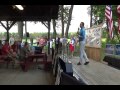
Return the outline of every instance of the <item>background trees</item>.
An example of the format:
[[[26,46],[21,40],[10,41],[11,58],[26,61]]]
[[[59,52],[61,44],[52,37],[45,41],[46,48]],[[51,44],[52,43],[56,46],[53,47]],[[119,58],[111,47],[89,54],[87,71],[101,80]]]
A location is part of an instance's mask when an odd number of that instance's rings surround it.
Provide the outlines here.
[[[72,13],[74,6],[75,5],[59,5],[58,19],[59,20],[52,20],[54,33],[53,34],[55,38],[56,36],[58,27],[59,28],[60,28],[62,34],[61,35],[63,38],[64,34],[67,38],[68,36],[69,28],[72,18]]]

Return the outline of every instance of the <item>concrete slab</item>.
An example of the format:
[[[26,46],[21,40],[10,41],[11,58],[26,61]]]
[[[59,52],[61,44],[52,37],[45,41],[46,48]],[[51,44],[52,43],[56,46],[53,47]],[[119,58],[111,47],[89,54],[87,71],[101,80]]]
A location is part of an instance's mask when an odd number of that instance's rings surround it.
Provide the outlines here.
[[[8,68],[7,70],[6,65],[7,64],[0,64],[0,85],[54,85],[54,76],[53,76],[51,71],[44,71],[44,65],[40,64],[40,65],[38,64],[31,66],[27,72],[23,72],[18,64],[16,64],[14,70],[11,65],[11,63]],[[52,59],[51,55],[48,55],[48,61],[51,61]],[[38,59],[41,60],[43,59]]]

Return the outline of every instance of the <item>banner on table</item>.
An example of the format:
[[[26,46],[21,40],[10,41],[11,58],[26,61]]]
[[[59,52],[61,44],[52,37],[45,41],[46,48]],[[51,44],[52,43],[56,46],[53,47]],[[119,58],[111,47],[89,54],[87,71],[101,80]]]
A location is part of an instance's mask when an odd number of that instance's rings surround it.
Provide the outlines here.
[[[95,47],[101,48],[101,41],[102,31],[102,27],[96,27],[92,28],[86,29],[86,46]]]

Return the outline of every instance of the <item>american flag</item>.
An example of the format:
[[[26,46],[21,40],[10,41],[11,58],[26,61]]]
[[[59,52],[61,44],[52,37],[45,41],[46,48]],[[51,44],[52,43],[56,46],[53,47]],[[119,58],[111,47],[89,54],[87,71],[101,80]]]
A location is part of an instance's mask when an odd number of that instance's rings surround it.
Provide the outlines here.
[[[119,6],[118,4],[117,9],[118,14],[120,14],[120,4]]]
[[[120,34],[120,18],[118,18],[118,34]]]
[[[110,5],[106,5],[105,14],[108,24],[109,33],[111,40],[113,37],[113,26],[112,13],[112,6]]]
[[[120,5],[117,6],[118,18],[118,32],[120,35]]]

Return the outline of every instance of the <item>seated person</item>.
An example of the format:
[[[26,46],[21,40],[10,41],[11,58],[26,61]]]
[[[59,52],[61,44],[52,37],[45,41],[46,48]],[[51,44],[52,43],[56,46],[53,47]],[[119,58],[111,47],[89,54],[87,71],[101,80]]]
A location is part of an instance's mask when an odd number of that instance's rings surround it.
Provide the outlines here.
[[[16,40],[12,46],[11,44],[11,50],[12,48],[13,52],[18,53],[18,47],[17,42]]]
[[[0,55],[2,55],[2,48],[3,44],[2,46],[2,41],[0,39]]]
[[[41,54],[42,52],[42,48],[38,46],[34,46],[33,49],[34,47],[34,54]]]
[[[46,41],[42,36],[39,41],[39,46],[43,49],[46,44]]]
[[[10,51],[10,47],[8,41],[5,41],[5,43],[2,48],[2,55],[7,55]]]
[[[25,42],[24,46],[21,48],[20,53],[20,60],[26,60],[24,59],[28,58],[28,56],[32,54],[29,49],[29,45],[28,42]]]
[[[5,43],[2,48],[2,55],[6,56],[5,57],[5,60],[9,60],[7,59],[14,61],[15,63],[16,58],[16,54],[12,52],[14,51],[10,48],[8,41],[5,41]]]

